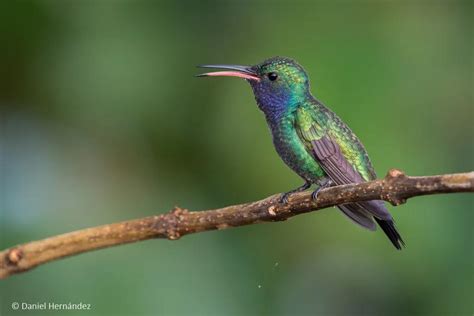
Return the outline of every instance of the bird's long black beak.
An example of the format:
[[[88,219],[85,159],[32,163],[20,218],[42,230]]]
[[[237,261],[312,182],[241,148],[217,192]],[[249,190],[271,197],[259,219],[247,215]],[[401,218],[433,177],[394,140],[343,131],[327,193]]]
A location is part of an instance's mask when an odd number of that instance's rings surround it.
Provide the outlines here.
[[[210,72],[196,75],[197,77],[216,76],[227,76],[243,78],[249,80],[261,81],[258,75],[250,66],[232,65],[200,65],[197,67],[204,68],[211,68],[222,69],[225,71]]]

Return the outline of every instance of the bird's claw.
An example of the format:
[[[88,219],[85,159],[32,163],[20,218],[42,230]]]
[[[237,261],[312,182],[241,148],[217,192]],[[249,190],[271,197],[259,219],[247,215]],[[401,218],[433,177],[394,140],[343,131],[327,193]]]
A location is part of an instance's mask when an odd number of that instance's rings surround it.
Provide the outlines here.
[[[311,199],[314,201],[316,201],[319,193],[321,191],[322,187],[320,187],[314,191],[311,195]]]
[[[330,187],[332,185],[332,181],[331,180],[327,180],[327,181],[318,187],[311,195],[312,200],[315,201],[317,200],[318,195],[322,189],[324,189]]]
[[[289,202],[288,198],[291,193],[283,193],[280,198],[279,201],[280,204],[287,204]]]
[[[295,189],[288,192],[282,194],[279,201],[282,204],[287,204],[289,201],[289,199],[288,199],[290,195],[297,192],[301,192],[307,189],[311,186],[311,183],[307,181],[303,184],[303,185]]]

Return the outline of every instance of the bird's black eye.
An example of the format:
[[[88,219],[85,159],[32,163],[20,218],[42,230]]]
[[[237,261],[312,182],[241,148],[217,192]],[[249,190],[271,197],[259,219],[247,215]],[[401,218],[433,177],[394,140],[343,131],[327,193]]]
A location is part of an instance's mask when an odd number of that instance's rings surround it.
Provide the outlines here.
[[[269,72],[271,73],[267,73],[269,74],[267,75],[270,81],[275,81],[278,77],[278,75],[274,72]]]

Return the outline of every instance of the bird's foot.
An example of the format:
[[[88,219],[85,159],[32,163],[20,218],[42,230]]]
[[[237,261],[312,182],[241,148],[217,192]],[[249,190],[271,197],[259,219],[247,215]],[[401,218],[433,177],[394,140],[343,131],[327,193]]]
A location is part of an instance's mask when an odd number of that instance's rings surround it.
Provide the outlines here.
[[[282,193],[281,198],[280,196],[279,203],[282,204],[286,204],[288,203],[288,199],[289,195],[291,195],[292,192],[285,192],[287,193]]]
[[[317,200],[318,195],[320,191],[326,188],[331,186],[332,184],[332,182],[329,178],[328,180],[321,184],[320,185],[311,195],[312,200],[315,201]]]
[[[305,191],[307,189],[311,186],[311,183],[309,182],[305,182],[303,185],[295,189],[288,192],[282,194],[279,201],[282,204],[287,204],[289,196],[294,193],[299,192]]]

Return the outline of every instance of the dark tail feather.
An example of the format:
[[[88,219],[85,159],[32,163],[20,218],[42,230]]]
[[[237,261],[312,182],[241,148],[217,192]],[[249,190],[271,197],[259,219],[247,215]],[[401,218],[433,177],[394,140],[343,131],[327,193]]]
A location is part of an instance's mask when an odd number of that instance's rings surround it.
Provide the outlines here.
[[[373,220],[373,216],[364,209],[357,204],[345,204],[336,206],[347,216],[353,221],[359,225],[372,231],[376,231],[376,225]]]
[[[394,224],[393,220],[381,220],[374,217],[374,218],[378,224],[390,240],[395,247],[399,250],[401,250],[402,246],[406,246],[402,238],[396,228]]]

